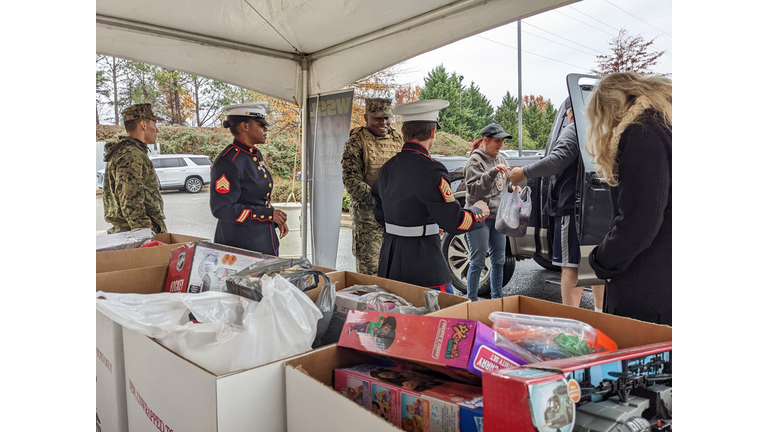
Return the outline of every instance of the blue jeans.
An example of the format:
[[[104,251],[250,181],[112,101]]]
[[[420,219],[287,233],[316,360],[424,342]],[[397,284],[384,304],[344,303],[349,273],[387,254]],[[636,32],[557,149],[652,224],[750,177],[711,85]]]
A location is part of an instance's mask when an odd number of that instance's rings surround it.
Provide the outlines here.
[[[502,298],[503,274],[507,237],[495,229],[495,219],[487,219],[483,227],[465,234],[470,250],[470,263],[467,278],[467,296],[472,301],[478,301],[478,288],[480,275],[485,265],[485,260],[489,249],[491,264],[490,274],[491,290],[491,299]]]

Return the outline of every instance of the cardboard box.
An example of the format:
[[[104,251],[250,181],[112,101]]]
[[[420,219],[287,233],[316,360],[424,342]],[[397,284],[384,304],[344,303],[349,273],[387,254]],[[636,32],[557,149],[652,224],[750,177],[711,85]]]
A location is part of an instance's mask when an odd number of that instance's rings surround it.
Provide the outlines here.
[[[478,386],[471,386],[442,380],[428,371],[414,371],[409,369],[389,368],[376,365],[359,365],[349,368],[338,368],[334,374],[336,391],[398,427],[434,432],[482,432],[482,389]]]
[[[96,396],[97,413],[103,432],[128,432],[123,335],[122,326],[118,324],[98,311],[96,311]],[[107,278],[99,278],[97,273],[97,290],[113,292],[158,293],[162,291],[166,265],[149,269],[135,269],[124,271],[102,273]],[[126,278],[126,272],[132,274],[133,280]]]
[[[498,432],[514,430],[548,431],[553,430],[612,430],[617,421],[627,422],[634,417],[645,417],[649,424],[655,424],[658,420],[671,422],[671,389],[672,342],[665,342],[609,353],[582,356],[511,369],[505,369],[483,375],[483,392],[486,397],[484,422],[486,432]],[[613,394],[622,387],[628,393]],[[628,374],[622,378],[616,374]],[[635,423],[644,421],[636,418]]]
[[[287,361],[285,372],[289,431],[327,431],[348,430],[352,424],[356,429],[371,432],[400,430],[352,402],[333,390],[333,372],[337,368],[372,362],[372,358],[364,353],[334,345],[330,345],[296,357]],[[493,310],[569,318],[583,321],[604,332],[618,344],[620,350],[672,340],[672,327],[653,324],[521,296],[514,296],[500,299],[461,304],[435,312],[431,316],[476,320],[488,325],[492,324],[487,317]],[[484,394],[484,411],[487,412],[488,399],[494,395]],[[540,362],[537,366],[545,366],[553,362]]]
[[[366,275],[345,271],[331,272],[327,274],[332,282],[336,282],[336,291],[358,285],[376,285],[404,299],[416,307],[425,307],[424,292],[435,290],[375,276]],[[338,303],[331,324],[323,340],[324,344],[334,343],[338,341],[343,328],[343,324],[346,317],[346,311],[338,310]],[[437,292],[438,296],[438,305],[442,309],[469,302],[467,298],[441,292]],[[314,301],[316,301],[322,289],[322,286],[305,292]]]
[[[284,369],[285,359],[258,367],[222,375],[216,375],[179,356],[150,338],[123,328],[123,337],[127,402],[127,415],[131,432],[142,431],[157,431],[160,426],[169,430],[210,432],[215,431],[285,431],[287,425]],[[327,277],[340,289],[352,284],[375,281],[417,305],[423,305],[423,288],[375,277],[346,272],[330,272]],[[438,300],[442,308],[464,303],[467,299],[442,293]],[[311,300],[316,301],[322,288],[306,291]],[[156,279],[151,286],[158,285]]]
[[[170,260],[172,250],[184,243],[199,241],[204,239],[190,236],[175,234],[164,233],[155,235],[155,240],[161,241],[167,245],[121,250],[100,252],[96,254],[96,273],[108,272],[161,265],[167,266]]]
[[[97,311],[96,335],[97,363],[97,411],[103,432],[128,432],[126,397],[125,362],[124,358],[123,327]],[[171,245],[129,250],[98,252],[97,259],[96,290],[105,292],[150,294],[163,292],[165,285],[171,251],[179,247],[179,243]],[[171,234],[160,234],[166,238],[160,241],[196,241],[194,237]],[[284,390],[281,368],[279,387]],[[314,266],[324,272],[335,270]],[[285,410],[283,400],[280,404],[283,414]]]

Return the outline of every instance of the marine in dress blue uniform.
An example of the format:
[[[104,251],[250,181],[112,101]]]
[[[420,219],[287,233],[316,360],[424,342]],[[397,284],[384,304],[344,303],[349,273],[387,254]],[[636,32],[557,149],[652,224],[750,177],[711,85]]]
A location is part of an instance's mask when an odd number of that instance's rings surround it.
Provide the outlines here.
[[[283,213],[273,208],[271,204],[273,181],[271,174],[265,165],[263,155],[257,147],[235,138],[218,156],[213,164],[211,173],[212,185],[210,189],[210,206],[213,216],[218,219],[213,242],[277,256],[279,252],[279,237],[275,231],[284,219],[279,217],[278,212]],[[266,121],[266,101],[227,106],[228,122],[238,116],[250,117],[265,126],[269,125]],[[230,126],[225,122],[225,128]]]
[[[393,110],[394,114],[402,115],[403,131],[406,141],[401,151],[383,165],[372,187],[372,195],[375,201],[374,213],[377,220],[386,229],[379,259],[378,276],[452,293],[451,274],[440,247],[440,228],[455,235],[482,227],[487,216],[481,208],[484,203],[464,209],[456,200],[451,189],[447,170],[444,165],[430,157],[428,148],[433,141],[439,110],[447,106],[449,102],[441,100],[424,100],[401,106]],[[409,123],[426,123],[432,123],[432,136],[425,141],[409,140]]]

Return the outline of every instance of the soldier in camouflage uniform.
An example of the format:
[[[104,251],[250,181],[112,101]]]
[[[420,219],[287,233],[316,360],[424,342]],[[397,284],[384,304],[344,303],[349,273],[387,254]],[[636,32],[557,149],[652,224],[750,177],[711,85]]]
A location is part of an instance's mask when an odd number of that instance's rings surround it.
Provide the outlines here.
[[[105,172],[103,188],[103,199],[105,220],[114,226],[107,231],[111,234],[141,228],[151,228],[155,234],[168,232],[164,221],[163,202],[159,189],[158,179],[153,166],[147,155],[148,149],[147,144],[155,144],[158,129],[155,122],[160,119],[153,114],[150,104],[137,104],[126,108],[122,114],[128,136],[120,136],[117,142],[111,142],[105,145],[105,160],[107,164]]]
[[[344,185],[350,197],[350,212],[352,217],[353,243],[353,253],[356,258],[357,272],[363,274],[376,275],[384,231],[375,219],[373,211],[374,203],[371,193],[371,186],[378,177],[379,170],[383,164],[400,151],[404,142],[402,134],[390,126],[392,114],[391,109],[391,99],[366,99],[365,126],[351,129],[350,138],[346,141],[342,159],[342,176]]]

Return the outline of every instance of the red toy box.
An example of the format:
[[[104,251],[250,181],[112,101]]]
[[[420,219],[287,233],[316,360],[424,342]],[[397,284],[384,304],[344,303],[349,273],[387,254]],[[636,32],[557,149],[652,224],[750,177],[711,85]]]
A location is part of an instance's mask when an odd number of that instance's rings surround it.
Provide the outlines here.
[[[345,347],[380,355],[413,361],[428,365],[437,366],[437,370],[462,381],[471,383],[478,382],[479,375],[486,371],[512,367],[536,361],[531,355],[502,337],[487,326],[477,321],[472,320],[396,314],[370,311],[354,311],[350,309],[338,345]]]
[[[272,257],[273,256],[203,241],[183,245],[172,250],[165,287],[165,292],[182,292],[197,293],[207,291],[226,291],[225,278],[232,276],[257,261]]]
[[[541,363],[483,374],[484,416],[486,432],[525,431],[554,432],[624,430],[671,431],[672,357],[672,342],[665,342],[609,353],[600,353]]]

